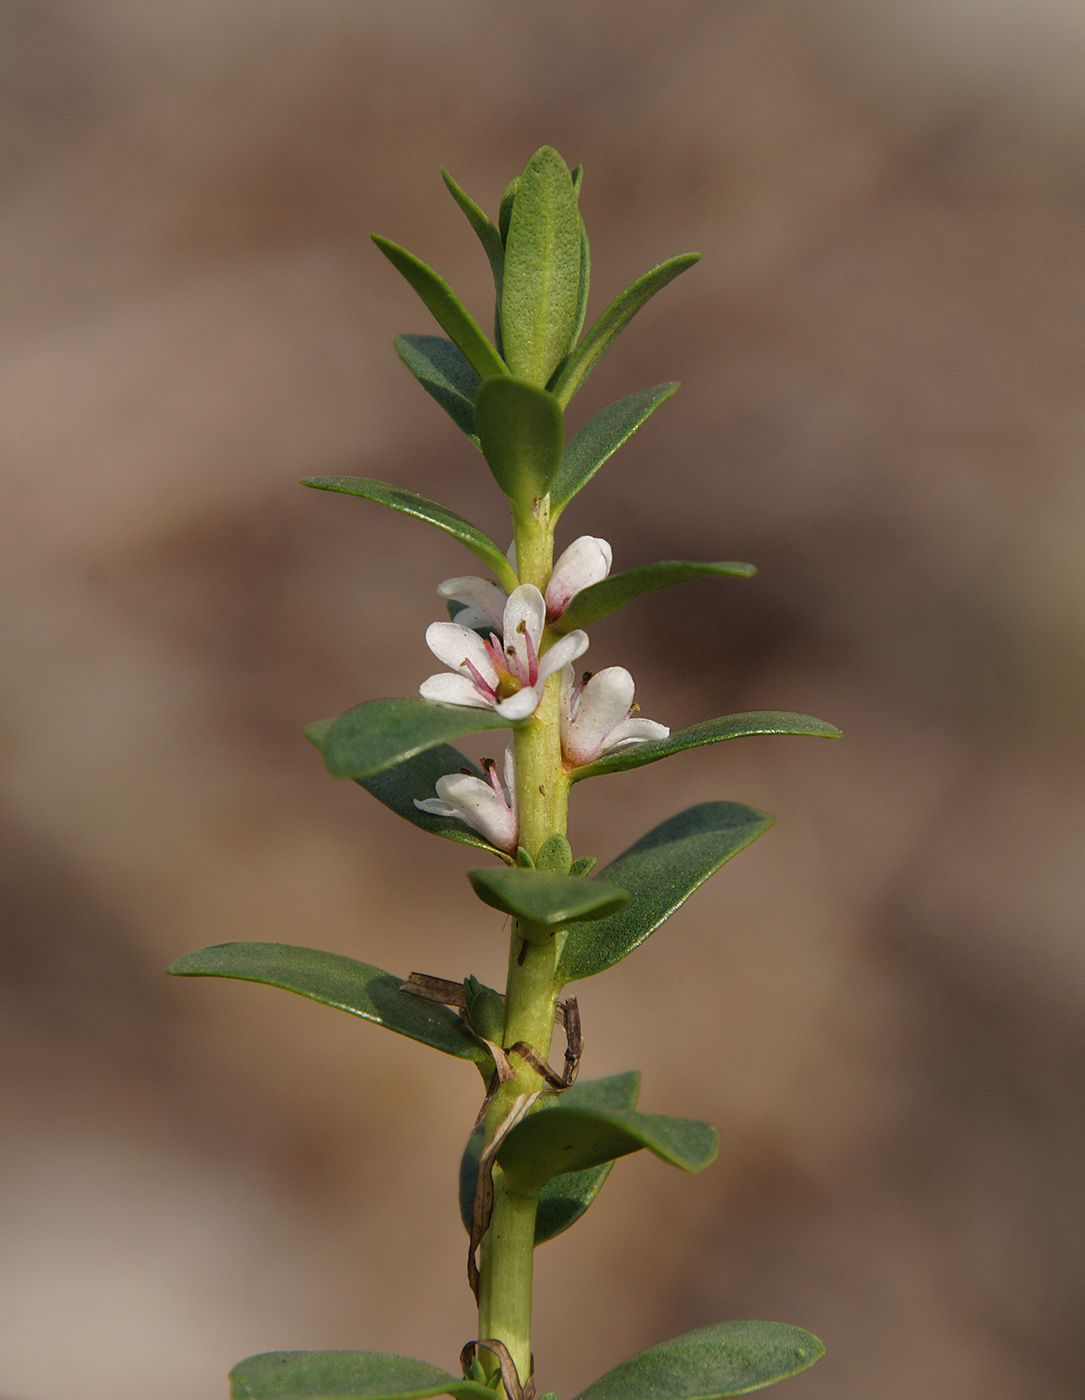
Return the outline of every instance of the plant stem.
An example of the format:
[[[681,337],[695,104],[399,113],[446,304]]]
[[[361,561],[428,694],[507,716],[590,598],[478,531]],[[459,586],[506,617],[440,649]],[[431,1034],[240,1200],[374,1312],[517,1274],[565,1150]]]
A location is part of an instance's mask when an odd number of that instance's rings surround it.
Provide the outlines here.
[[[479,1338],[500,1340],[507,1347],[525,1387],[531,1372],[531,1307],[534,1236],[537,1197],[525,1197],[508,1191],[499,1165],[494,1166],[494,1210],[480,1251]],[[533,722],[515,732],[516,777],[521,845],[533,859],[547,838],[566,829],[568,793],[561,758],[559,698],[560,676],[549,679]],[[564,936],[512,923],[506,999],[504,1049],[525,1040],[544,1061],[549,1053],[558,991],[556,973]],[[529,515],[514,520],[520,583],[531,583],[544,592],[552,571],[553,541],[548,498],[543,498]],[[544,1084],[526,1062],[513,1055],[514,1080],[500,1087],[487,1114],[486,1144],[524,1095],[538,1092]],[[490,1377],[497,1369],[496,1358],[484,1351],[479,1358]]]

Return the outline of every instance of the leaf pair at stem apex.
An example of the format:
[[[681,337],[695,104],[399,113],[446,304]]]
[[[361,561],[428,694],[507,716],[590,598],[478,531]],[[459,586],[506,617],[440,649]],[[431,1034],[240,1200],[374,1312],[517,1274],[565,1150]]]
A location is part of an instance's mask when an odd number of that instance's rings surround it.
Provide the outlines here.
[[[699,254],[680,255],[650,270],[612,301],[578,346],[587,308],[590,258],[587,236],[578,206],[579,170],[571,173],[555,149],[543,146],[505,193],[498,225],[443,171],[445,182],[479,238],[492,268],[496,292],[495,337],[492,343],[444,280],[414,254],[378,234],[373,240],[419,296],[449,338],[402,336],[395,342],[399,356],[423,386],[483,451],[499,486],[521,515],[531,510],[534,501],[550,494],[553,518],[594,473],[603,460],[678,386],[664,385],[609,409],[569,457],[565,454],[564,409],[616,336],[655,293],[698,260]]]

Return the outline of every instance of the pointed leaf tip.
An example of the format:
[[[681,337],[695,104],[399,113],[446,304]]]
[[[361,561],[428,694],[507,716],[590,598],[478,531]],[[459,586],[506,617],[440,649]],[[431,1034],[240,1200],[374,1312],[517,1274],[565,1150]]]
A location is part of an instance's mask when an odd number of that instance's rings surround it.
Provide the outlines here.
[[[700,253],[691,253],[672,258],[645,273],[621,293],[598,318],[580,344],[563,365],[549,386],[563,406],[567,405],[602,356],[619,333],[654,294],[699,260]]]
[[[370,234],[374,243],[415,291],[444,331],[459,348],[481,378],[507,373],[507,366],[445,280],[414,254],[381,235]]]
[[[630,903],[623,909],[587,927],[573,925],[561,954],[558,977],[564,983],[592,976],[615,965],[653,934],[710,876],[772,826],[773,817],[740,804],[721,802],[695,805],[655,827],[602,871],[601,875],[630,892]]]
[[[629,396],[607,407],[593,417],[565,447],[560,468],[551,486],[551,519],[556,520],[569,501],[588,483],[602,466],[648,417],[680,388],[678,382],[667,382]]]
[[[509,593],[517,586],[518,580],[506,557],[493,541],[474,525],[450,509],[410,491],[378,480],[356,477],[314,477],[303,479],[301,484],[315,489],[362,497],[427,523],[455,538],[491,569]]]

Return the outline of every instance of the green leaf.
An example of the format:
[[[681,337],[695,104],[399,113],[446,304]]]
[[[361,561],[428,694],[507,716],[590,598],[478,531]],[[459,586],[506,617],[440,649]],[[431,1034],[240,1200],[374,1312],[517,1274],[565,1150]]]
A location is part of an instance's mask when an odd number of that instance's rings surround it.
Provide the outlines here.
[[[494,847],[464,822],[450,817],[434,816],[414,806],[415,801],[435,797],[437,778],[467,770],[474,776],[483,778],[481,770],[457,749],[443,743],[370,777],[356,780],[360,786],[391,810],[425,832],[488,852],[507,862],[511,858]],[[307,736],[317,726],[308,726]],[[314,739],[317,749],[322,745]]]
[[[474,408],[475,424],[481,446],[498,486],[522,513],[530,512],[534,501],[545,495],[560,465],[564,441],[564,420],[561,408],[553,396],[524,379],[505,376],[483,381],[477,395]]]
[[[623,907],[629,899],[626,891],[609,882],[550,871],[515,868],[485,867],[469,871],[468,877],[477,895],[482,902],[519,920],[548,929],[560,927],[575,920],[597,920]]]
[[[560,634],[586,626],[613,612],[644,594],[707,576],[751,577],[757,572],[753,565],[734,562],[711,563],[686,561],[661,561],[611,576],[582,590],[575,595],[565,612],[552,625],[552,629]]]
[[[493,1392],[482,1384],[456,1377],[428,1363],[387,1353],[339,1351],[313,1352],[269,1352],[245,1359],[230,1371],[231,1400],[420,1400],[424,1397],[445,1395],[482,1400],[493,1400]]]
[[[647,939],[702,883],[773,824],[773,817],[751,808],[725,801],[694,806],[655,827],[602,871],[603,876],[627,889],[631,897],[627,907],[587,928],[574,926],[569,933],[559,962],[558,977],[564,983],[594,975],[616,964]]]
[[[395,338],[394,345],[397,355],[426,391],[448,414],[462,431],[478,446],[478,439],[474,429],[474,399],[481,381],[478,375],[456,345],[443,337],[418,335],[400,335]]]
[[[489,537],[461,516],[441,505],[411,492],[380,481],[355,477],[317,477],[303,479],[302,484],[313,488],[362,497],[426,522],[454,537],[491,569],[508,593],[518,585],[516,574],[503,553]]]
[[[521,177],[517,176],[511,181],[503,194],[499,209],[499,231],[503,244],[507,244],[508,232],[516,196],[519,189]]]
[[[564,161],[553,148],[544,146],[532,156],[520,179],[510,217],[505,247],[501,318],[505,354],[510,371],[542,388],[569,350],[575,336],[581,283],[581,223],[574,186]]]
[[[421,753],[465,734],[519,726],[531,720],[513,722],[502,718],[493,710],[440,704],[420,698],[410,697],[367,701],[353,707],[335,719],[324,733],[319,747],[327,769],[334,777],[360,780],[392,768]]]
[[[585,224],[581,216],[580,221],[580,269],[577,306],[573,332],[570,341],[570,350],[576,343],[582,331],[586,316],[590,283],[590,247]]]
[[[483,984],[473,976],[468,976],[464,982],[467,1017],[472,1028],[485,1040],[499,1044],[503,1038],[506,1018],[504,999],[498,991]]]
[[[604,1109],[577,1103],[569,1090],[550,1101],[548,1105],[526,1117],[509,1132],[496,1155],[510,1189],[522,1195],[536,1195],[549,1180],[566,1172],[581,1172],[646,1147],[663,1161],[694,1173],[709,1165],[717,1155],[719,1143],[717,1130],[702,1122],[617,1108]]]
[[[542,844],[537,853],[535,863],[536,868],[566,874],[570,873],[572,862],[571,848],[566,837],[560,833],[554,833]]]
[[[569,402],[616,336],[649,299],[677,276],[697,262],[701,254],[691,253],[672,258],[645,273],[619,295],[601,315],[550,386],[551,390],[564,406]]]
[[[562,1173],[550,1179],[539,1194],[534,1241],[536,1247],[564,1232],[584,1214],[597,1196],[614,1164],[609,1161],[582,1171]],[[582,1082],[563,1092],[573,1095],[581,1107],[608,1109],[632,1109],[636,1106],[640,1077],[635,1071],[598,1080]],[[459,1188],[461,1221],[469,1234],[479,1158],[484,1141],[485,1127],[480,1125],[470,1139],[461,1162]]]
[[[393,242],[379,235],[371,235],[373,241],[416,292],[443,330],[460,349],[481,378],[507,373],[506,364],[444,280],[416,256]]]
[[[626,1361],[591,1384],[575,1400],[717,1400],[746,1393],[775,1383],[807,1369],[824,1355],[824,1347],[816,1337],[799,1328],[776,1322],[725,1322],[701,1328],[655,1346]]]
[[[626,397],[602,410],[585,425],[565,448],[560,468],[551,486],[551,520],[556,519],[572,497],[583,488],[605,462],[659,406],[676,392],[679,386],[678,382],[668,382]]]
[[[571,781],[577,781],[587,777],[624,771],[652,763],[681,751],[746,736],[776,734],[836,738],[841,736],[841,731],[835,726],[810,716],[788,712],[765,711],[744,713],[712,719],[672,732],[668,738],[633,744],[572,771],[569,775]]]
[[[500,301],[502,291],[502,279],[505,255],[504,244],[500,231],[481,207],[466,194],[446,169],[442,167],[441,174],[446,186],[475,232],[490,263],[495,285],[496,295]]]
[[[254,942],[236,942],[212,946],[184,955],[165,970],[169,975],[222,977],[279,987],[349,1013],[455,1057],[486,1065],[490,1060],[489,1052],[453,1010],[402,991],[403,980],[378,968],[339,954],[286,944]]]

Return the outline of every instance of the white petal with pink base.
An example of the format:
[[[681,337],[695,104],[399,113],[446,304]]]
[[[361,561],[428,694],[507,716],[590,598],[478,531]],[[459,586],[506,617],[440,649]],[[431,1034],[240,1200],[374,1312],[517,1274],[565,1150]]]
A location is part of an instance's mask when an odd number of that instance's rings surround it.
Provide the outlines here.
[[[485,779],[462,773],[444,775],[436,781],[437,798],[414,800],[415,807],[431,815],[454,818],[463,822],[479,833],[494,846],[510,854],[515,853],[519,837],[514,750],[511,744],[506,747],[504,758],[504,786],[499,782],[493,760],[484,760]]]
[[[438,674],[427,679],[419,688],[423,698],[443,703],[490,708],[509,721],[525,719],[537,709],[547,678],[583,654],[588,646],[588,635],[579,629],[560,639],[541,659],[538,653],[545,624],[545,603],[541,592],[532,585],[519,585],[508,598],[503,609],[501,635],[494,631],[486,641],[471,628],[456,622],[437,622],[428,627],[425,639],[433,654],[456,674]]]
[[[581,536],[564,551],[555,564],[545,595],[547,617],[552,622],[562,615],[578,592],[605,579],[608,575],[612,564],[612,551],[608,542],[600,537]]]
[[[612,564],[612,551],[609,543],[600,537],[581,536],[561,554],[554,566],[545,596],[546,619],[552,622],[562,615],[578,592],[607,578]],[[501,631],[505,594],[497,583],[475,576],[463,576],[443,581],[436,590],[444,600],[462,604],[464,610],[457,614],[456,622],[474,629]],[[510,561],[515,568],[515,542],[509,550]]]
[[[669,728],[656,722],[634,716],[633,709],[635,688],[632,676],[624,667],[610,667],[589,676],[581,684],[576,683],[573,669],[570,664],[562,671],[560,716],[562,751],[566,762],[575,767],[583,766],[620,747],[633,743],[669,737]]]

